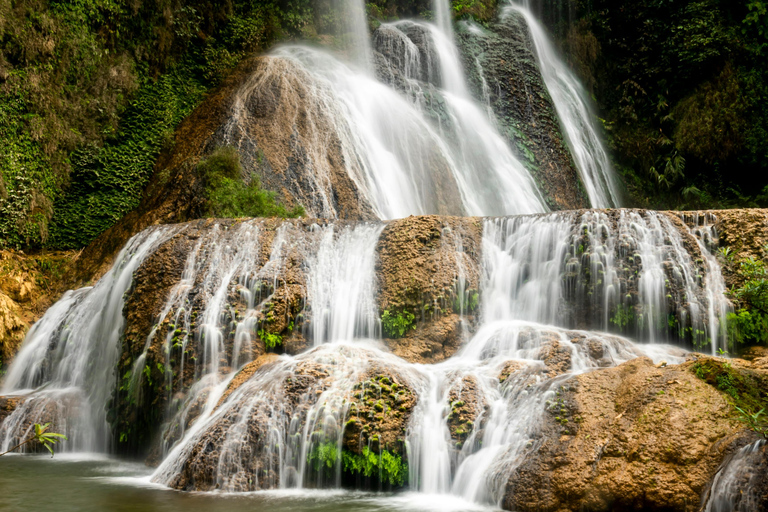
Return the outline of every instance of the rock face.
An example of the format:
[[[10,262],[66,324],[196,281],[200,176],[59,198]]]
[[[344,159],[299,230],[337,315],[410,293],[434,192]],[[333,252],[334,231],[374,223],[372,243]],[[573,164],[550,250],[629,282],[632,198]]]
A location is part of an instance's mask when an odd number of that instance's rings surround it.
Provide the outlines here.
[[[30,256],[10,251],[0,251],[0,370],[9,364],[20,347],[27,331],[59,297],[62,291],[62,282],[68,268],[75,256],[75,252],[60,252]]]
[[[417,398],[409,385],[409,377],[377,357],[375,353],[348,347],[331,355],[322,350],[314,350],[295,360],[274,360],[258,366],[246,379],[236,379],[228,390],[229,399],[220,403],[220,414],[208,422],[189,450],[182,469],[167,482],[172,487],[183,490],[208,490],[249,491],[316,481],[317,485],[338,483],[341,476],[360,488],[366,480],[398,487],[405,483],[405,475],[392,473],[393,467],[385,468],[377,475],[364,474],[349,461],[365,460],[369,453],[405,460],[404,433]],[[370,363],[360,372],[361,357]],[[288,446],[280,446],[286,439]],[[230,437],[236,431],[236,440]]]
[[[511,510],[563,511],[568,510],[667,510],[694,511],[699,509],[704,492],[726,455],[742,444],[743,429],[725,395],[695,375],[695,360],[678,366],[656,366],[648,358],[638,358],[614,368],[603,369],[575,377],[561,386],[549,409],[539,446],[517,469],[507,484],[504,508]]]
[[[134,274],[134,284],[125,303],[126,325],[118,371],[121,380],[110,408],[116,443],[122,453],[144,453],[149,447],[172,443],[184,429],[174,428],[158,437],[157,425],[170,421],[167,410],[197,411],[203,403],[188,403],[190,390],[213,363],[223,376],[239,361],[251,361],[268,351],[295,355],[309,349],[327,320],[317,319],[315,310],[324,311],[311,290],[309,279],[319,247],[330,238],[339,238],[346,232],[344,224],[307,220],[284,221],[274,220],[237,221],[209,219],[187,223],[148,257]],[[480,224],[477,219],[432,217],[402,219],[385,225],[378,239],[370,241],[378,256],[371,291],[378,288],[369,323],[386,325],[387,311],[394,316],[413,315],[402,336],[391,335],[383,341],[397,355],[411,362],[432,362],[446,359],[458,349],[475,318],[479,285]],[[222,336],[219,347],[214,349],[205,340],[211,336]]]
[[[471,30],[465,27],[457,35],[467,76],[476,96],[485,100],[495,113],[501,132],[517,150],[520,159],[533,174],[552,210],[589,208],[589,201],[578,177],[578,173],[560,129],[555,109],[540,73],[525,19],[518,13],[514,12],[507,15],[503,21],[489,24],[488,29]]]
[[[766,248],[768,244],[768,209],[739,209],[735,210],[719,210],[678,213],[686,225],[703,233],[708,242],[714,250],[721,248],[729,250],[727,257],[721,253],[718,257],[726,283],[729,288],[741,286],[743,279],[738,273],[740,261],[747,258],[765,259],[768,255]]]
[[[379,294],[379,308],[382,315],[387,312],[390,318],[412,318],[402,334],[384,326],[385,343],[397,355],[409,361],[437,362],[453,355],[467,335],[475,321],[478,305],[482,225],[479,219],[450,217],[422,216],[393,221],[386,226],[379,239],[377,275]]]
[[[410,363],[436,363],[451,357],[471,336],[478,323],[484,251],[492,251],[494,242],[521,246],[532,235],[553,261],[539,265],[534,254],[508,265],[521,265],[525,273],[509,280],[512,287],[533,279],[550,279],[552,284],[542,289],[557,306],[554,317],[537,317],[538,321],[586,329],[593,328],[645,333],[648,326],[630,324],[630,320],[643,317],[650,299],[642,295],[638,275],[649,263],[659,265],[659,283],[665,290],[665,325],[670,318],[694,322],[692,302],[698,301],[698,311],[707,311],[707,291],[701,276],[707,273],[700,244],[678,215],[627,210],[585,211],[495,220],[432,216],[414,217],[368,226],[381,231],[367,242],[372,244],[372,303],[359,322],[357,335],[380,337],[390,352]],[[210,220],[190,221],[151,254],[137,270],[125,306],[126,325],[118,371],[120,383],[110,406],[116,444],[123,453],[138,454],[174,443],[204,405],[191,390],[214,364],[220,376],[267,353],[300,354],[313,346],[331,326],[321,290],[326,287],[313,272],[321,245],[336,243],[363,224],[307,220]],[[560,334],[554,332],[548,344],[531,356],[544,362],[544,375],[551,378],[569,371],[573,354],[560,343]],[[575,331],[567,338],[600,366],[611,364],[600,344]],[[647,252],[651,235],[638,235],[637,230],[646,225],[659,244],[657,252]],[[688,323],[668,332],[686,340]],[[185,419],[174,423],[169,412],[181,410]],[[206,340],[212,336],[222,337],[214,348]],[[496,228],[503,234],[501,242],[493,239]],[[157,424],[168,424],[165,433],[158,432]],[[661,266],[654,258],[666,259]]]
[[[347,168],[352,164],[343,152],[341,139],[342,132],[328,107],[327,92],[317,79],[295,62],[286,58],[269,56],[255,59],[251,67],[245,70],[246,77],[233,96],[228,120],[218,128],[206,144],[208,152],[224,144],[238,148],[246,182],[256,178],[268,189],[278,192],[282,203],[290,205],[301,204],[310,217],[337,219],[370,220],[375,217],[370,207],[360,195],[356,184]]]

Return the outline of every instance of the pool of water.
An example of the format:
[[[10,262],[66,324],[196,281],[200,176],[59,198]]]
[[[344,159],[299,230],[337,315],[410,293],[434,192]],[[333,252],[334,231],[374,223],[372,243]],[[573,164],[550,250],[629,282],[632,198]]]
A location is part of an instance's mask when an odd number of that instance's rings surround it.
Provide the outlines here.
[[[315,491],[309,490],[269,491],[243,494],[191,493],[178,492],[148,482],[151,469],[141,464],[124,462],[99,456],[76,456],[58,454],[54,457],[9,455],[0,457],[0,511],[76,512],[238,512],[267,510],[271,512],[408,512],[414,511],[487,512],[494,510],[465,502],[454,496],[438,496],[413,493],[368,493],[344,491]]]

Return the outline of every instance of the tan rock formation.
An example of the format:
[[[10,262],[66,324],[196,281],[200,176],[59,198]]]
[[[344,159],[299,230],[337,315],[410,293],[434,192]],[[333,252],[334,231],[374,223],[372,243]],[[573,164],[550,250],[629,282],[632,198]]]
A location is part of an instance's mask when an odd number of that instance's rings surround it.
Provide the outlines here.
[[[702,495],[726,455],[734,449],[744,430],[726,396],[695,375],[692,369],[695,362],[659,367],[646,358],[638,358],[614,368],[602,369],[578,376],[561,388],[557,405],[548,416],[539,447],[518,467],[508,482],[504,506],[508,510],[562,511],[601,510],[698,510]]]

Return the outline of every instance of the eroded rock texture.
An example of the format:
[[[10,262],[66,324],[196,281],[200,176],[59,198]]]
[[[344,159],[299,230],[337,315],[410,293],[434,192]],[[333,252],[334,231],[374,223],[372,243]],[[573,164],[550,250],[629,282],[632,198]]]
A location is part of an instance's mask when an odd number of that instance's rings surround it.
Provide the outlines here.
[[[379,241],[377,274],[379,293],[379,307],[382,313],[388,312],[391,317],[412,318],[410,324],[400,336],[385,328],[385,343],[397,355],[411,362],[437,362],[453,355],[466,337],[478,313],[482,224],[478,218],[420,216],[391,222],[384,228]]]
[[[563,511],[568,510],[667,510],[694,511],[699,509],[703,493],[725,457],[743,443],[744,431],[725,395],[696,376],[692,359],[682,365],[668,366],[654,365],[648,358],[638,358],[614,368],[603,369],[575,377],[562,386],[551,403],[538,449],[530,454],[509,479],[504,507],[511,510]]]

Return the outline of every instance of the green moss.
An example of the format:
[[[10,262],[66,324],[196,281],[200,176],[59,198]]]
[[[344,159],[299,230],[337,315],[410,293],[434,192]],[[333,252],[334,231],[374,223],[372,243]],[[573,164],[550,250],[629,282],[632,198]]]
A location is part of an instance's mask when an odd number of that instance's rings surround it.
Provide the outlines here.
[[[705,359],[696,362],[692,367],[692,371],[696,376],[725,394],[739,420],[744,422],[753,430],[764,435],[768,433],[768,416],[764,415],[768,408],[768,379],[759,374],[742,369],[736,369],[727,360],[715,359]]]

